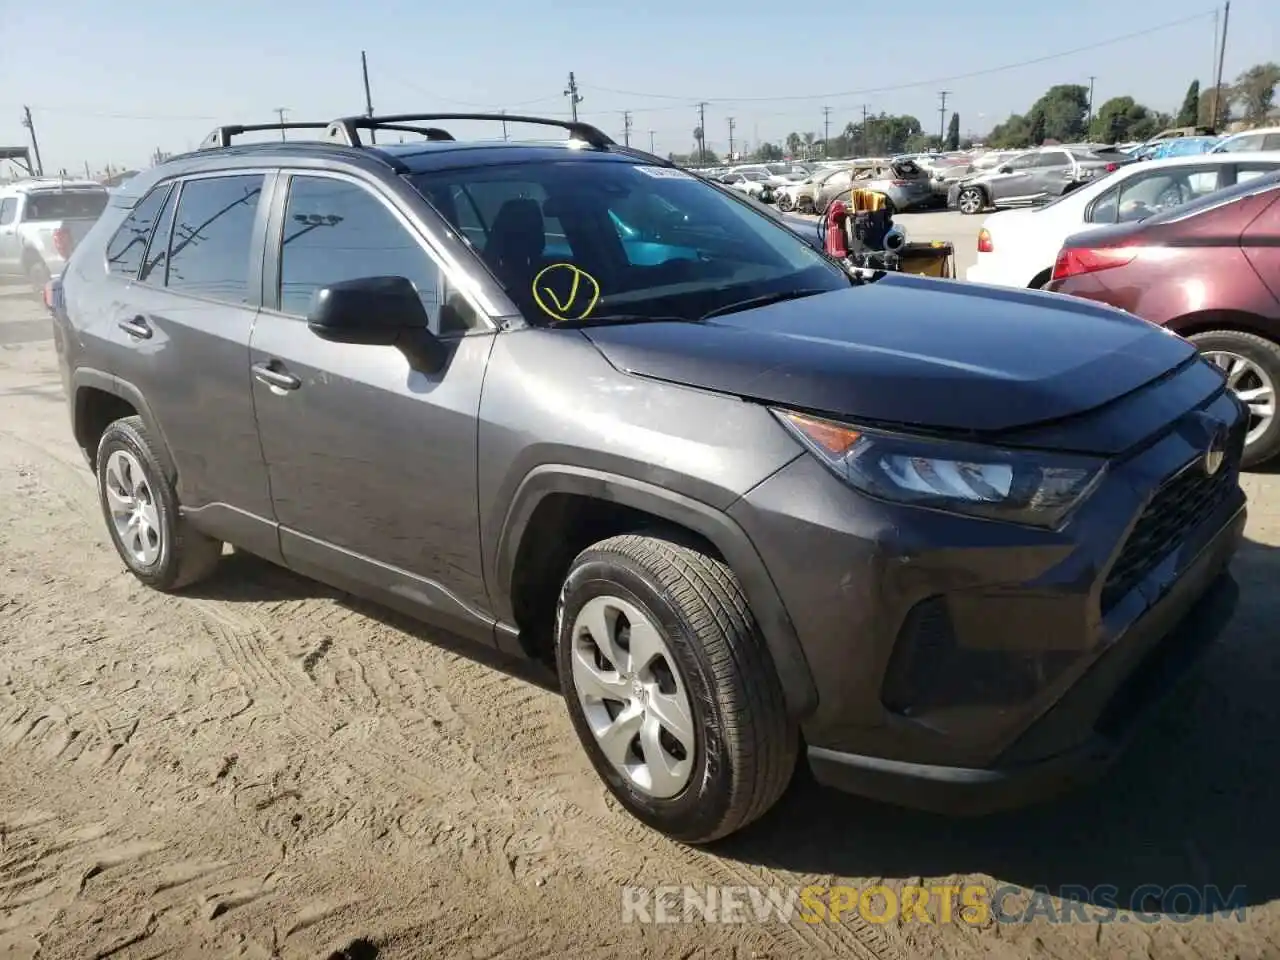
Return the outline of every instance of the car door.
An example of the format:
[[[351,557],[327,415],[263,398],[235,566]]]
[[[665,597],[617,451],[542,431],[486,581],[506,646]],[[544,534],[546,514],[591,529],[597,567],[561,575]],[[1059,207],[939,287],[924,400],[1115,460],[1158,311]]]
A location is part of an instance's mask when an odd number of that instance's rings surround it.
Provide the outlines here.
[[[1022,196],[1026,199],[1036,199],[1042,197],[1060,195],[1074,176],[1074,164],[1071,156],[1066,151],[1046,150],[1035,155],[1027,183],[1027,193]]]
[[[1280,198],[1277,198],[1244,229],[1241,238],[1241,246],[1251,264],[1277,300],[1277,313],[1280,313]]]
[[[815,196],[815,208],[820,214],[837,195],[849,189],[852,183],[853,169],[843,169],[835,172],[822,183]]]
[[[993,201],[1016,201],[1028,196],[1033,192],[1032,182],[1037,153],[1027,153],[1014,158],[999,166],[996,171],[984,180]]]
[[[0,198],[0,275],[11,275],[19,273],[20,266],[16,225],[18,198],[13,196]]]
[[[265,464],[259,446],[248,371],[249,338],[258,310],[261,238],[265,230],[265,210],[260,201],[271,174],[259,171],[201,175],[159,186],[141,200],[107,244],[106,259],[113,291],[105,333],[109,371],[145,400],[173,458],[183,510],[198,515],[207,529],[256,553],[275,559],[277,552]]]
[[[286,172],[275,201],[264,288],[265,307],[254,330],[246,375],[251,368],[259,434],[268,467],[282,553],[287,564],[357,592],[368,593],[477,640],[493,643],[492,623],[478,612],[489,608],[482,575],[477,496],[477,416],[483,378],[493,339],[493,326],[452,282],[431,251],[414,216],[375,183],[340,173]],[[395,347],[339,344],[320,339],[308,329],[306,318],[315,291],[331,283],[372,276],[403,276],[415,285],[435,332],[452,354],[441,372],[421,372]]]

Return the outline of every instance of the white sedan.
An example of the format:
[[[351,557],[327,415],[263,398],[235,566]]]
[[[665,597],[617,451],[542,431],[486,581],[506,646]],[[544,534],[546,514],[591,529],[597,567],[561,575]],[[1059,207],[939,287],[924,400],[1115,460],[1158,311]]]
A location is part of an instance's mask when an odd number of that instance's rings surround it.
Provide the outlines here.
[[[978,261],[964,273],[968,281],[1006,287],[1038,288],[1048,281],[1059,250],[1068,236],[1096,226],[1140,220],[1222,188],[1280,168],[1280,151],[1195,155],[1129,164],[1042,206],[997,212],[986,217],[978,233]]]

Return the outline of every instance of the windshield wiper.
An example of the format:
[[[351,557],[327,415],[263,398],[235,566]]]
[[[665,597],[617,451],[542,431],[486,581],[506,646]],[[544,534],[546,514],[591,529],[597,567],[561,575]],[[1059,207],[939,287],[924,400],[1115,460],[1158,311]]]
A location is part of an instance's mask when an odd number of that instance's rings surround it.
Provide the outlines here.
[[[713,318],[733,313],[765,306],[790,300],[803,298],[829,292],[829,290],[817,288],[802,288],[793,290],[772,293],[742,300],[719,307],[701,316],[700,320],[704,321]]]
[[[700,321],[692,318],[672,315],[654,315],[614,313],[616,314],[589,315],[583,318],[558,320],[549,325],[558,328],[579,328],[595,326],[664,322],[669,323],[696,323]]]

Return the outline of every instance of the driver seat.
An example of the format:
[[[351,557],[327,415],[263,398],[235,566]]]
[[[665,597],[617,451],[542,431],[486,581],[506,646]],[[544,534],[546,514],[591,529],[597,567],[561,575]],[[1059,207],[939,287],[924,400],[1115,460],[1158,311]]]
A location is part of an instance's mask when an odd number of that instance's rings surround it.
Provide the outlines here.
[[[534,276],[540,268],[546,244],[544,217],[539,203],[530,197],[507,200],[501,207],[493,222],[483,256],[505,286],[522,287],[532,282]]]

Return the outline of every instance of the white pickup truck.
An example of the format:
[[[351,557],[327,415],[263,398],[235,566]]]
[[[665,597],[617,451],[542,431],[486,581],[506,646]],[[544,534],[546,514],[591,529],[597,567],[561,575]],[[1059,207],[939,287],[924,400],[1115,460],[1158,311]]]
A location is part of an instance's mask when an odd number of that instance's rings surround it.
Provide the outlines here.
[[[60,274],[72,251],[104,210],[109,196],[108,190],[99,183],[55,178],[33,178],[0,187],[0,276],[25,277],[37,291],[42,291],[49,278]]]

